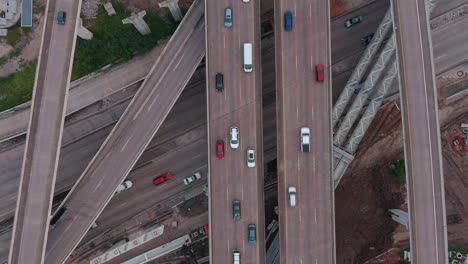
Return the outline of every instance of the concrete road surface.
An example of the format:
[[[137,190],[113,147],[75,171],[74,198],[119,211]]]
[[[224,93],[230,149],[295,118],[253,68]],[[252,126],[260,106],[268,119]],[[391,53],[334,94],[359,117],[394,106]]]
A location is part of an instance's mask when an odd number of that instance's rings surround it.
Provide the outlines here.
[[[210,206],[210,263],[232,263],[232,251],[236,249],[240,250],[242,263],[264,263],[265,246],[264,241],[263,163],[262,116],[262,97],[261,76],[262,70],[260,46],[260,1],[254,1],[246,3],[241,1],[211,0],[206,4],[207,89],[209,162]],[[247,74],[243,69],[243,43],[252,43],[253,72]],[[237,149],[230,148],[230,127],[237,127],[239,131],[240,143]],[[239,200],[241,204],[241,221],[233,221],[232,205],[234,200]],[[249,224],[256,224],[256,245],[249,245],[247,232]],[[219,161],[216,156],[216,140],[223,140],[225,145],[225,157]],[[216,92],[215,77],[218,72],[224,74],[224,92]],[[255,168],[247,167],[247,148],[253,148],[255,152]],[[224,24],[225,8],[232,8],[232,28],[227,28]]]
[[[21,177],[10,254],[9,263],[43,263],[53,194],[61,143],[61,136],[65,114],[65,109],[76,37],[75,37],[77,17],[80,9],[81,1],[70,1],[52,0],[48,2],[37,71],[34,88],[32,108]],[[57,11],[65,11],[68,15],[65,25],[57,25]]]
[[[334,194],[331,164],[332,151],[331,108],[330,43],[329,7],[327,1],[301,1],[283,0],[276,2],[276,43],[277,115],[278,183],[280,238],[280,263],[291,263],[330,264],[335,263]],[[301,127],[310,128],[310,153],[301,153],[300,134]],[[297,193],[297,206],[291,207],[289,203],[288,187],[295,186]],[[285,14],[288,10],[293,15],[292,32],[285,31]],[[324,65],[324,82],[318,82],[315,67],[319,64]]]
[[[392,2],[395,22],[400,78],[405,153],[410,222],[410,245],[412,254],[412,263],[435,263],[439,264],[448,263],[447,248],[447,238],[444,189],[440,135],[440,128],[438,118],[437,93],[435,86],[432,50],[425,0],[419,0],[405,1],[395,0]]]
[[[150,72],[133,100],[86,170],[65,201],[63,207],[67,209],[50,233],[46,255],[46,263],[62,263],[77,245],[88,229],[102,211],[113,195],[114,191],[127,175],[153,137],[204,56],[204,19],[203,15],[204,1],[195,1]]]

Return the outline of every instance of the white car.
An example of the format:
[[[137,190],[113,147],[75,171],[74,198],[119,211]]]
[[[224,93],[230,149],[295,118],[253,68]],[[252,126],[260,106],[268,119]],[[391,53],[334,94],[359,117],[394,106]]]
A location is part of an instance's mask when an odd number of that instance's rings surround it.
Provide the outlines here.
[[[197,172],[195,174],[189,177],[184,179],[184,184],[188,185],[189,184],[201,178],[201,173]]]
[[[126,180],[120,185],[119,185],[115,192],[115,194],[117,194],[123,191],[132,187],[133,185],[132,181],[128,180]]]
[[[296,191],[296,187],[294,186],[290,186],[288,189],[288,191],[289,203],[291,207],[295,207],[297,202]]]
[[[236,127],[231,127],[230,130],[230,145],[232,149],[237,149],[239,146],[239,129]]]
[[[251,168],[255,167],[255,152],[252,148],[248,148],[247,151],[247,165],[250,169]]]
[[[243,0],[243,2],[248,3],[246,2],[250,2],[250,0]]]

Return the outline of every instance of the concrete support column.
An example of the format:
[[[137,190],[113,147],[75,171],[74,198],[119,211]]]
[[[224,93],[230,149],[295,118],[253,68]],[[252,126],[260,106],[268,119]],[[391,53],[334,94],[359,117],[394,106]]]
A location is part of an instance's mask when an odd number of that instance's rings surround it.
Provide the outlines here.
[[[182,20],[183,16],[178,5],[179,0],[164,0],[159,3],[159,7],[168,7],[175,21],[177,21],[177,22]]]

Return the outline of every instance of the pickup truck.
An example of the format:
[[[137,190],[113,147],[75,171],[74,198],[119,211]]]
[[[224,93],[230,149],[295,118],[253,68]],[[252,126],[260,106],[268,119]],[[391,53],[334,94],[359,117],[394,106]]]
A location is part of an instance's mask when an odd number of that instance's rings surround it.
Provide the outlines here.
[[[302,127],[300,131],[301,143],[301,152],[310,152],[310,129],[306,127]]]

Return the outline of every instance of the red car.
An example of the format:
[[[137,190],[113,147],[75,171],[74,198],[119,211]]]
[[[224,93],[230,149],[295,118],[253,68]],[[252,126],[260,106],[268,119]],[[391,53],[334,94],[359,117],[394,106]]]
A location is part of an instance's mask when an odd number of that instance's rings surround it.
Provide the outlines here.
[[[316,72],[316,77],[317,81],[322,82],[324,81],[324,65],[322,64],[318,64],[315,66]]]
[[[221,160],[222,159],[224,158],[224,141],[222,140],[217,140],[216,145],[216,154],[217,158]]]
[[[158,177],[153,180],[153,184],[156,185],[162,184],[163,183],[171,179],[172,177],[171,173],[167,172],[165,174]]]

